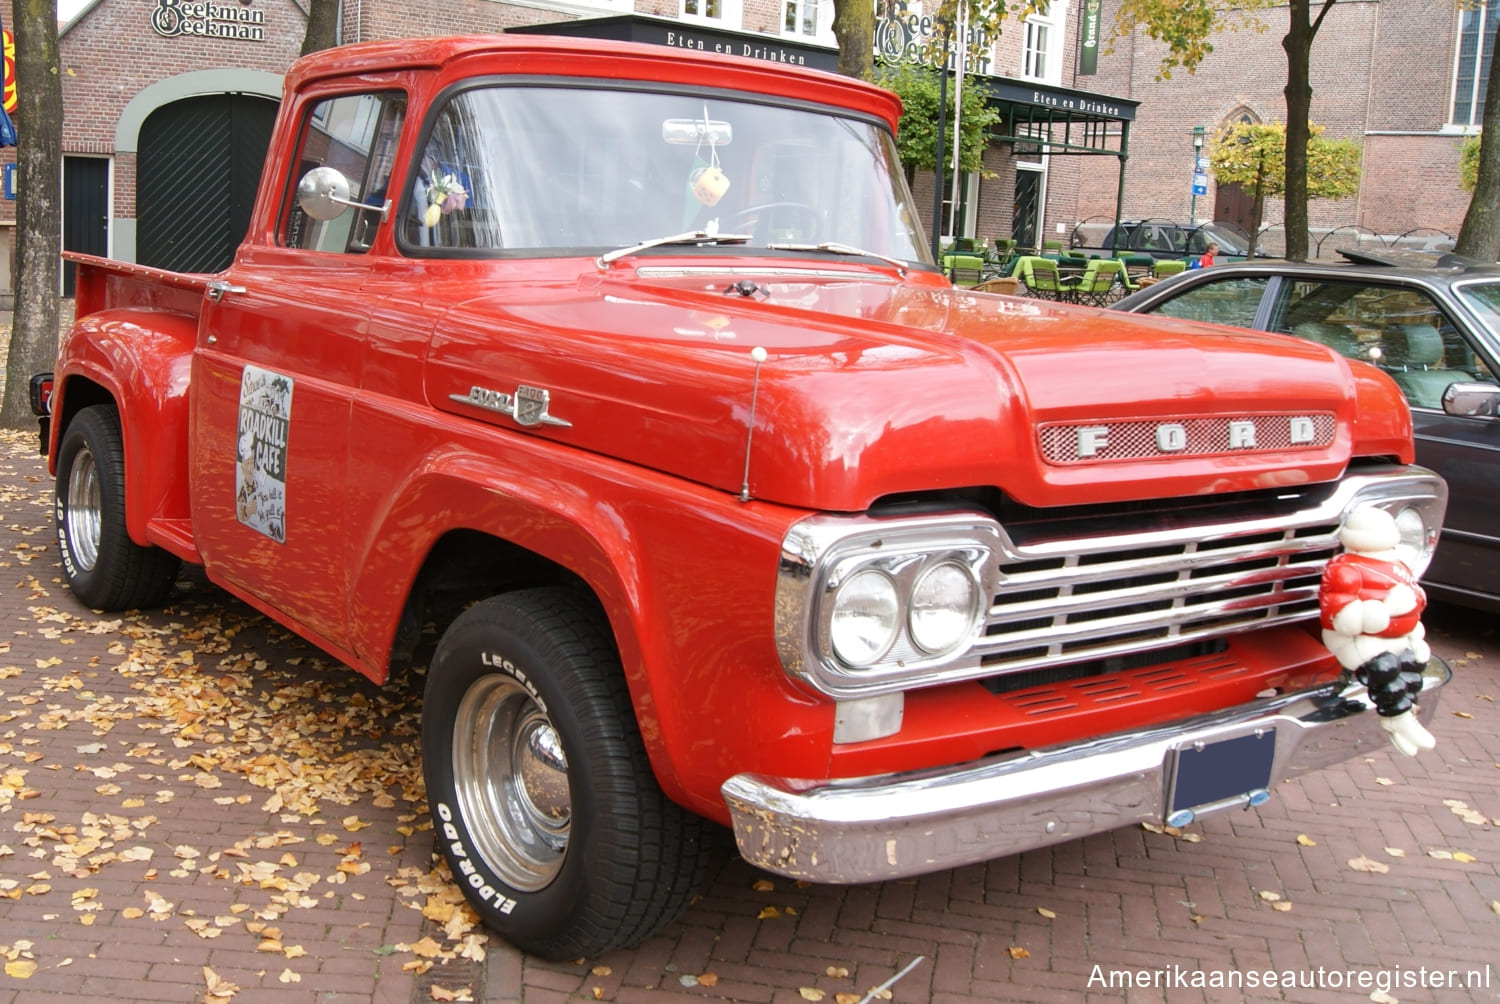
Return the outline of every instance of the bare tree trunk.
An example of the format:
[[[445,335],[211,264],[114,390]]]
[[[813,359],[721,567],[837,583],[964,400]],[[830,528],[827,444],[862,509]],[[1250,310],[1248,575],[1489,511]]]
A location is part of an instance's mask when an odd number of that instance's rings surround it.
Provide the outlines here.
[[[1308,253],[1308,217],[1307,146],[1310,135],[1309,120],[1312,91],[1310,84],[1309,58],[1312,36],[1309,20],[1309,0],[1291,0],[1289,7],[1289,27],[1282,44],[1287,56],[1288,75],[1284,91],[1287,114],[1284,189],[1286,258],[1294,260],[1306,260]]]
[[[1486,90],[1483,125],[1476,185],[1454,249],[1456,253],[1487,262],[1500,261],[1500,73],[1491,71]],[[1500,42],[1500,19],[1497,19],[1496,38]]]
[[[1257,251],[1263,218],[1265,197],[1264,192],[1265,181],[1264,176],[1264,152],[1262,152],[1257,170],[1255,181],[1255,193],[1253,198],[1252,221],[1247,252],[1247,260],[1253,260]]]
[[[1336,0],[1322,0],[1316,18],[1310,20],[1312,0],[1289,0],[1289,27],[1282,44],[1287,55],[1288,75],[1284,92],[1287,112],[1284,193],[1285,205],[1286,259],[1307,260],[1309,246],[1307,149],[1310,138],[1310,110],[1312,95],[1310,80],[1310,51],[1318,32]]]
[[[59,320],[61,225],[61,164],[62,104],[56,0],[14,0],[17,96],[15,123],[17,131],[17,284],[13,328],[7,353],[5,386],[0,411],[0,425],[9,428],[36,427],[29,402],[29,377],[54,368]]]
[[[338,15],[340,7],[339,0],[309,0],[308,19],[303,43],[300,54],[304,55],[335,47],[339,44],[338,33]]]
[[[874,68],[874,3],[870,0],[834,0],[834,13],[833,31],[839,43],[838,73],[864,80],[872,80]]]

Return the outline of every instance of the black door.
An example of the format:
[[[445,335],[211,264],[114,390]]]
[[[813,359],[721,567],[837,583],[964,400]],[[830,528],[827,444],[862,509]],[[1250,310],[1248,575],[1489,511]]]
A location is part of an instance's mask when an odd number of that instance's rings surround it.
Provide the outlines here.
[[[137,163],[137,262],[177,271],[216,272],[228,267],[239,244],[243,241],[278,105],[272,100],[243,94],[219,94],[194,97],[163,106],[150,114],[142,124]]]
[[[108,183],[109,163],[107,159],[95,157],[65,156],[63,162],[62,249],[103,256],[108,253]],[[65,262],[63,268],[63,296],[74,296],[76,265]]]
[[[1015,174],[1015,184],[1012,217],[1012,237],[1017,240],[1017,248],[1030,249],[1040,249],[1037,233],[1041,172],[1018,169]]]

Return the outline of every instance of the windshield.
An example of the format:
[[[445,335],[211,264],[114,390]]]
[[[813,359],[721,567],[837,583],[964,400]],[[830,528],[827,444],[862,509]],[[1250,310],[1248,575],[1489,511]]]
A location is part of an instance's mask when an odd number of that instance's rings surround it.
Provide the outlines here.
[[[869,121],[806,108],[739,100],[711,92],[692,94],[582,87],[491,85],[457,93],[439,110],[400,216],[400,239],[406,249],[454,248],[501,254],[593,254],[692,231],[746,235],[749,245],[839,243],[909,262],[931,263],[890,133]]]
[[[1454,289],[1464,303],[1484,324],[1492,334],[1500,335],[1500,282],[1475,282],[1457,284]]]

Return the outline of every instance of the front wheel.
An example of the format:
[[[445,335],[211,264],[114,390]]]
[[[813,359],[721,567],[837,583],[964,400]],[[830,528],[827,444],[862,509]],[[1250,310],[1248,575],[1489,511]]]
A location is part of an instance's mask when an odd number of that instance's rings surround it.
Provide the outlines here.
[[[79,411],[67,425],[59,446],[55,492],[56,527],[62,563],[71,590],[84,604],[99,610],[122,610],[157,605],[171,591],[181,560],[158,547],[138,545],[130,539],[125,522],[125,459],[118,412],[113,405],[93,405]]]
[[[650,770],[614,646],[601,614],[584,597],[565,589],[535,589],[490,598],[466,610],[443,635],[429,668],[421,712],[424,772],[439,848],[473,908],[502,936],[527,952],[556,959],[595,955],[645,938],[681,913],[707,870],[714,827],[667,800]]]

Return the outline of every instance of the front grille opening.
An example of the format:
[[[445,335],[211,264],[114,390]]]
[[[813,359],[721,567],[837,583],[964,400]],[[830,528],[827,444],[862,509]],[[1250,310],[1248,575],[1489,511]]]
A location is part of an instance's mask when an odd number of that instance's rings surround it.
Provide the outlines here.
[[[986,626],[985,633],[986,637],[998,637],[1018,633],[1047,629],[1053,625],[1053,619],[1049,617],[1038,617],[1020,621],[1008,622],[1003,624],[991,623]],[[1045,652],[1045,647],[1039,650]]]
[[[1152,612],[1163,612],[1172,609],[1173,604],[1171,600],[1162,599],[1157,601],[1128,604],[1118,604],[1102,609],[1075,611],[1069,615],[1067,623],[1072,624],[1085,623],[1098,620],[1105,620]],[[1129,637],[1128,635],[1116,634],[1112,637]]]
[[[1179,578],[1178,573],[1174,571],[1167,571],[1158,573],[1106,579],[1092,582],[1080,582],[1073,587],[1073,594],[1078,595],[1142,587],[1173,582]]]
[[[1222,638],[1210,638],[1146,652],[1139,652],[1085,661],[1062,666],[1042,668],[984,678],[979,682],[992,694],[1009,694],[1033,688],[1047,687],[1205,656],[1220,654],[1228,650],[1228,641]]]

